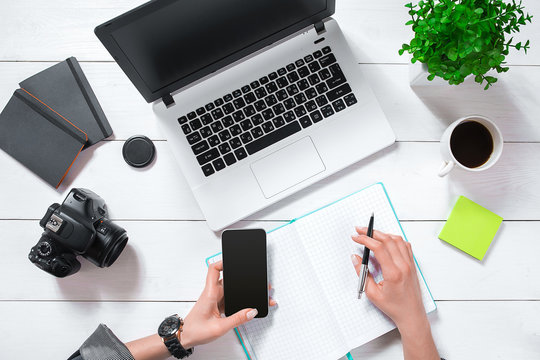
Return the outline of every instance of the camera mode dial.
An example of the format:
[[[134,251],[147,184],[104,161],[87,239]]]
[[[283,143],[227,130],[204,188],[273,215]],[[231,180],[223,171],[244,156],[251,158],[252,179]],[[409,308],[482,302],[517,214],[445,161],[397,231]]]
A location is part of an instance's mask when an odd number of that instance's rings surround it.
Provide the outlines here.
[[[52,254],[52,247],[50,243],[46,241],[44,241],[37,245],[37,251],[40,256],[46,257]]]

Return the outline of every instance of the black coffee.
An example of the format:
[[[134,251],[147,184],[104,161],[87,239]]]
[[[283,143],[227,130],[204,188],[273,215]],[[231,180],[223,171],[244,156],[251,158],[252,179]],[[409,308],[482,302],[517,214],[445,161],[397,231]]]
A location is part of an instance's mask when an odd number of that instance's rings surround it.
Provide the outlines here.
[[[454,130],[450,139],[450,146],[452,153],[458,162],[467,167],[471,168],[475,168],[480,166],[487,162],[493,151],[493,141],[490,131],[483,125],[474,121],[470,121],[459,124]]]

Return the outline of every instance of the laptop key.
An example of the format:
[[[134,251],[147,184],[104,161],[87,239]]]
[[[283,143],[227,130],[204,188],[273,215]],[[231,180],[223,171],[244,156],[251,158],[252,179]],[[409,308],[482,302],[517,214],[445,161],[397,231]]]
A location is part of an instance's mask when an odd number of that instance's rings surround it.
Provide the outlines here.
[[[284,107],[288,110],[292,109],[293,108],[297,105],[296,104],[293,98],[289,98],[283,102]]]
[[[331,77],[332,77],[332,75],[328,69],[329,68],[323,68],[322,70],[318,72],[319,75],[322,80],[325,80]]]
[[[231,148],[229,144],[227,143],[223,143],[218,146],[218,148],[221,154],[223,155],[231,151]]]
[[[236,136],[240,134],[242,131],[239,125],[235,125],[233,126],[229,129],[232,135],[232,136]]]
[[[256,139],[264,135],[264,133],[260,125],[256,127],[251,130],[252,137]]]
[[[311,85],[315,85],[319,83],[320,81],[320,80],[319,76],[315,73],[308,77],[308,79]]]
[[[263,98],[268,95],[265,89],[261,87],[254,90],[255,94],[259,100],[260,99]]]
[[[247,153],[245,149],[244,148],[240,148],[234,151],[237,159],[240,160],[245,159],[243,158],[247,157]]]
[[[326,82],[329,88],[332,89],[346,82],[346,80],[344,76],[342,75],[337,75],[339,76],[335,76],[327,80]]]
[[[213,120],[217,120],[223,117],[224,115],[223,110],[222,112],[221,108],[217,108],[211,112],[212,116],[215,119]]]
[[[308,99],[312,99],[316,97],[317,97],[318,94],[314,87],[312,87],[305,91],[306,96]]]
[[[275,115],[279,115],[286,111],[285,106],[284,108],[283,104],[279,103],[272,107],[273,110]]]
[[[222,141],[224,142],[229,140],[231,137],[231,135],[229,131],[225,129],[218,134],[221,140]]]
[[[238,98],[234,100],[233,99],[233,104],[237,110],[238,110],[246,106],[246,104],[243,98]]]
[[[338,63],[331,64],[328,68],[330,72],[333,76],[342,75],[343,75],[343,73]]]
[[[274,126],[271,121],[268,121],[262,124],[262,128],[266,134],[274,130]]]
[[[286,70],[285,68],[281,68],[277,70],[277,74],[280,76],[282,76],[286,74]]]
[[[196,118],[196,113],[192,111],[193,112],[191,112],[187,114],[187,118],[190,120],[192,120]]]
[[[235,109],[232,103],[228,103],[223,106],[223,110],[225,114],[231,114]]]
[[[219,137],[216,135],[210,136],[207,140],[210,146],[210,147],[214,147],[218,145],[220,142]]]
[[[327,54],[331,52],[331,48],[328,46],[327,46],[323,48],[322,49],[323,54]]]
[[[223,158],[228,167],[229,166],[233,164],[237,161],[233,153],[226,154]]]
[[[323,68],[330,65],[336,62],[336,59],[334,55],[333,54],[329,54],[324,56],[319,59],[319,62]]]
[[[253,90],[254,89],[260,86],[260,85],[259,81],[256,80],[252,82],[251,81],[250,86]]]
[[[310,112],[310,117],[313,122],[316,123],[322,120],[323,118],[322,114],[318,110],[311,113]]]
[[[262,113],[263,118],[266,120],[268,120],[274,117],[274,113],[273,113],[272,109],[268,108],[269,109],[265,109]]]
[[[253,140],[253,138],[249,132],[245,132],[240,135],[241,142],[245,144],[248,143]]]
[[[233,125],[235,123],[232,117],[232,116],[229,115],[225,117],[222,120],[223,125],[228,128],[229,127]]]
[[[287,71],[292,71],[297,67],[293,64],[295,63],[291,63],[286,66]]]
[[[226,166],[223,160],[224,159],[219,158],[212,162],[217,172],[225,168]]]
[[[205,125],[206,125],[210,124],[213,120],[213,119],[211,115],[207,113],[201,116],[201,122]]]
[[[196,110],[197,115],[201,115],[205,113],[206,111],[204,107],[201,107]]]
[[[232,94],[228,94],[223,97],[223,98],[225,102],[229,102],[233,99],[233,95]]]
[[[197,160],[201,166],[219,157],[219,152],[216,147],[211,149],[197,156]]]
[[[259,112],[263,110],[267,107],[265,102],[262,100],[260,100],[254,103],[254,105],[255,109]]]
[[[264,99],[268,107],[275,105],[277,102],[277,98],[272,94],[271,94]]]
[[[286,91],[286,90],[283,90],[283,89],[276,92],[275,95],[278,99],[280,101],[282,101],[288,98],[288,95]]]
[[[293,83],[299,80],[300,78],[297,72],[295,71],[293,71],[287,74],[287,78],[290,83]]]
[[[328,101],[325,95],[318,96],[315,100],[319,107],[321,107],[327,104],[328,102]]]
[[[286,88],[286,89],[289,95],[292,96],[298,93],[299,91],[298,87],[294,84],[290,85]]]
[[[319,58],[323,55],[321,51],[319,50],[315,51],[313,54],[314,58],[318,59]]]
[[[321,67],[318,62],[310,62],[308,66],[311,72],[311,73],[315,73],[319,71],[321,68]]]
[[[299,119],[300,123],[304,129],[312,125],[312,123],[309,117],[310,116],[304,116]]]
[[[213,110],[215,107],[216,106],[212,103],[207,103],[209,104],[205,105],[206,110],[209,111]]]
[[[240,139],[237,137],[233,137],[229,142],[229,143],[232,148],[232,149],[236,149],[242,145],[242,143]]]
[[[309,75],[310,73],[310,72],[307,66],[303,66],[298,69],[298,73],[301,78],[303,78]]]
[[[325,118],[330,116],[334,114],[334,111],[331,105],[327,105],[323,107],[322,106],[321,111],[322,113]]]
[[[200,129],[202,126],[201,121],[198,119],[194,119],[196,120],[192,120],[189,124],[191,125],[192,130],[195,130],[193,131]]]
[[[305,93],[300,93],[294,96],[294,98],[295,102],[299,105],[303,103],[307,100],[304,94]]]
[[[251,129],[254,126],[248,118],[240,123],[240,125],[243,131],[247,131]]]
[[[308,63],[312,62],[313,61],[313,57],[312,55],[308,55],[304,57],[305,62]]]
[[[332,103],[332,105],[335,111],[338,112],[343,110],[347,107],[346,106],[342,99],[338,99]]]
[[[300,66],[304,65],[304,60],[300,59],[299,59],[297,61],[296,59],[295,65],[298,67],[302,67]]]
[[[246,116],[246,117],[250,117],[256,113],[256,111],[253,105],[248,105],[248,106],[243,109],[245,110],[243,110]]]
[[[309,82],[305,79],[301,79],[297,84],[300,90],[302,91],[310,87],[310,86]]]
[[[233,118],[236,122],[239,122],[245,119],[245,117],[244,113],[240,110],[232,114]]]
[[[317,109],[318,107],[314,100],[309,100],[311,101],[306,102],[305,107],[309,113]]]
[[[330,101],[333,101],[353,91],[347,83],[327,92],[326,95]]]
[[[203,166],[202,165],[202,170],[205,176],[207,177],[215,173],[215,171],[212,166],[212,164],[207,164]]]
[[[244,94],[249,92],[251,89],[249,85],[246,85],[242,87],[241,90]]]
[[[259,79],[260,84],[264,85],[265,84],[269,82],[269,78],[266,76],[264,76]]]
[[[285,121],[282,116],[278,116],[272,120],[275,127],[278,128],[284,125],[285,125]]]
[[[192,150],[195,155],[198,155],[205,151],[209,150],[211,148],[206,140],[203,140],[198,143],[194,145],[192,145]]]
[[[328,88],[325,83],[320,83],[315,86],[315,88],[319,94],[322,94],[328,91]]]
[[[257,99],[254,93],[252,92],[251,92],[243,96],[246,103],[249,104],[250,104],[256,101]]]
[[[256,126],[262,124],[264,121],[261,114],[255,114],[251,119],[252,123]]]
[[[177,119],[179,120],[177,120],[180,125],[181,125],[187,122],[187,118],[186,116],[182,116]]]
[[[246,145],[247,152],[251,155],[263,149],[288,137],[301,130],[300,124],[296,121],[294,121],[252,142]]]
[[[216,134],[222,130],[223,130],[223,124],[222,126],[221,121],[217,121],[213,123],[210,126],[214,132]]]
[[[224,102],[223,99],[219,98],[220,99],[216,99],[214,102],[214,105],[217,107],[221,106],[221,104],[222,106]]]
[[[202,139],[201,134],[200,136],[199,132],[193,132],[186,137],[189,144],[192,145],[198,142]]]
[[[233,94],[232,92],[234,98],[236,98],[242,95],[242,91],[238,89],[234,91],[233,90]]]
[[[307,113],[305,108],[303,107],[305,106],[300,105],[294,109],[294,111],[297,117],[300,117],[306,114]]]
[[[200,133],[203,138],[206,138],[212,135],[213,132],[211,130],[209,126],[204,126],[206,127],[201,128]]]
[[[276,72],[273,72],[268,75],[269,80],[275,80],[278,76]]]
[[[288,123],[289,123],[297,118],[296,117],[293,111],[289,111],[283,114],[283,116],[284,120]]]
[[[271,82],[267,84],[266,85],[265,87],[268,93],[272,93],[278,90],[278,87],[275,82]]]
[[[281,77],[276,80],[276,84],[277,84],[279,88],[283,88],[287,86],[289,83],[286,77]]]
[[[357,103],[357,100],[354,94],[350,94],[344,97],[344,100],[347,106],[351,106],[356,103]]]

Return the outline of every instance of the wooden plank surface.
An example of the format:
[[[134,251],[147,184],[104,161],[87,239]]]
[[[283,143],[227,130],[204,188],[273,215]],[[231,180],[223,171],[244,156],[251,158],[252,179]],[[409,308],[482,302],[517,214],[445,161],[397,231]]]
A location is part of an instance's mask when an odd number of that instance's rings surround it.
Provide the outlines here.
[[[500,162],[488,170],[477,174],[456,169],[448,177],[440,179],[436,174],[441,163],[438,143],[409,142],[396,144],[249,217],[258,220],[289,220],[379,181],[386,185],[400,220],[445,220],[458,196],[464,195],[495,212],[507,220],[540,220],[540,163],[538,159],[540,143],[506,143]],[[2,174],[2,183],[5,189],[21,189],[21,191],[0,191],[0,203],[11,205],[0,208],[0,219],[40,219],[52,202],[62,202],[71,187],[85,187],[93,190],[107,202],[113,219],[132,219],[203,220],[203,216],[176,163],[166,142],[156,142],[157,158],[154,164],[143,170],[129,167],[124,161],[121,152],[123,142],[111,141],[84,151],[59,190],[53,189],[3,152],[0,152],[0,163],[5,170]]]
[[[501,130],[505,141],[516,142],[530,141],[540,143],[540,128],[539,123],[540,103],[535,95],[540,93],[540,67],[513,66],[510,71],[502,76],[497,84],[486,92],[471,79],[458,87],[446,86],[417,86],[413,88],[409,85],[409,65],[391,65],[369,64],[357,67],[365,74],[377,97],[399,141],[439,141],[444,130],[453,121],[470,114],[481,114],[494,120]],[[154,140],[162,140],[166,139],[158,128],[151,108],[142,97],[115,63],[82,63],[81,65],[99,100],[114,130],[113,139],[124,140],[135,134],[144,134]],[[18,85],[22,80],[50,66],[48,62],[0,62],[0,108],[3,108]]]
[[[93,32],[96,26],[143,3],[143,0],[122,0],[108,1],[104,0],[82,1],[59,0],[44,2],[29,0],[5,2],[2,7],[3,20],[0,24],[0,46],[3,50],[0,54],[0,60],[62,60],[70,56],[77,56],[80,60],[103,61],[112,61],[111,57],[101,45]],[[404,25],[409,19],[403,0],[337,0],[335,16],[351,45],[358,62],[363,63],[408,63],[408,56],[398,56],[398,50],[404,42],[409,42],[412,37],[412,30]],[[522,40],[531,39],[532,45],[528,55],[514,51],[507,59],[510,64],[540,65],[540,49],[533,40],[540,31],[540,23],[537,19],[540,14],[540,3],[536,0],[524,0],[523,2],[529,12],[536,17],[532,24],[527,24],[515,38]]]
[[[34,357],[37,349],[49,359],[66,359],[93,332],[98,323],[105,322],[121,340],[126,341],[154,333],[160,320],[174,312],[185,316],[193,303],[156,302],[0,302],[0,316],[10,327],[2,326],[0,332],[2,339],[2,357],[6,359],[30,359]],[[517,301],[513,302],[438,302],[438,311],[430,316],[435,340],[442,356],[448,359],[470,360],[487,359],[507,359],[536,360],[540,351],[540,302]],[[395,330],[351,352],[354,358],[375,360],[403,358],[399,334]],[[245,359],[241,347],[231,331],[222,338],[210,344],[197,347],[192,359],[232,360]],[[41,335],[33,338],[32,346],[22,346],[21,335],[30,332]]]
[[[0,230],[7,242],[0,265],[0,273],[11,274],[4,279],[4,287],[0,295],[0,300],[56,300],[131,301],[196,301],[203,287],[206,271],[205,258],[220,251],[220,236],[212,232],[203,221],[121,221],[117,223],[126,229],[130,239],[127,247],[114,265],[107,269],[101,269],[81,258],[82,270],[75,275],[64,279],[57,279],[33,266],[26,258],[31,247],[36,244],[42,231],[36,220],[27,221],[0,221]],[[511,221],[503,223],[484,260],[480,262],[438,239],[443,222],[403,222],[404,230],[409,240],[435,300],[540,300],[540,262],[535,261],[540,250],[536,234],[540,233],[540,222]],[[273,229],[282,224],[277,222],[253,222],[243,221],[238,224],[242,227]],[[279,284],[274,284],[277,298],[279,296]],[[333,239],[333,241],[352,241],[348,239]],[[342,261],[350,262],[348,257]]]

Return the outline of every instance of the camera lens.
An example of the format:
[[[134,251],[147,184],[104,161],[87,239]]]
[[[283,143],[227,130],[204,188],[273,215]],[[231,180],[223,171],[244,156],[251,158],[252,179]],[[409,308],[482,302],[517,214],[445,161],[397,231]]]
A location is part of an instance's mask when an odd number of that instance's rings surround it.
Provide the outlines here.
[[[103,220],[97,227],[94,241],[83,256],[97,266],[102,267],[108,267],[115,262],[125,247],[128,241],[127,231],[109,220]]]

